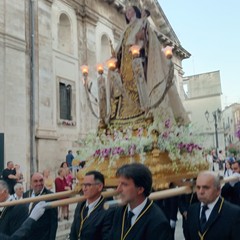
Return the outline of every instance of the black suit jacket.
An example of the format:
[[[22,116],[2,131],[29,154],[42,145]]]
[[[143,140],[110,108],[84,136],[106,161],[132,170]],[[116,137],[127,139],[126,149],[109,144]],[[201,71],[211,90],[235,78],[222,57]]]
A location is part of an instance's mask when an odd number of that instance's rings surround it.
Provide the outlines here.
[[[57,208],[52,208],[46,210],[39,220],[34,223],[30,234],[29,239],[40,240],[55,240],[56,236],[56,233],[58,225],[58,212]],[[32,190],[31,189],[23,194],[23,198],[27,198],[32,196]],[[44,189],[41,195],[49,194],[53,193],[45,188]],[[32,209],[38,203],[34,203],[31,208]],[[30,207],[29,205],[31,204],[28,204],[29,208]],[[31,210],[29,213],[30,214]]]
[[[240,238],[239,232],[240,226],[240,208],[226,201],[221,198],[220,197],[218,201],[212,211],[206,224],[205,228],[202,233],[200,230],[200,221],[199,223],[200,208],[201,204],[199,203],[194,204],[189,208],[188,215],[187,223],[188,229],[187,234],[188,232],[188,239],[192,240],[196,240],[200,239],[199,234],[203,234],[205,232],[204,240],[239,240]]]
[[[126,240],[163,240],[167,240],[171,239],[171,231],[169,223],[161,209],[154,203],[149,207],[149,205],[152,203],[148,200],[146,205],[140,214],[145,212],[139,220],[135,222],[125,239]],[[116,209],[115,213],[109,240],[117,240],[121,239],[121,233],[123,217],[126,206],[120,207]]]
[[[8,236],[4,234],[0,233],[0,239],[3,240],[13,240],[28,239],[29,233],[31,232],[31,228],[32,226],[35,222],[36,221],[30,218],[27,218],[22,225],[13,235],[9,236]]]
[[[160,200],[155,201],[155,202],[161,209],[164,213],[166,217],[169,221],[172,220],[177,221],[178,205],[179,200],[177,199],[180,197],[176,196],[174,197],[172,197]]]
[[[26,204],[20,204],[22,205],[18,205],[7,207],[4,208],[0,216],[0,233],[6,234],[6,235],[10,236],[21,226],[24,221],[28,216],[28,208]]]
[[[108,240],[109,232],[112,224],[113,214],[113,210],[111,209],[107,211],[102,208],[105,200],[104,201],[102,197],[99,201],[100,204],[93,210],[83,223],[80,238],[81,240]],[[80,227],[80,225],[82,221],[81,214],[81,212],[86,203],[87,202],[83,202],[78,204],[75,210],[74,219],[71,228],[70,236],[70,240],[75,240],[80,239],[78,238]]]
[[[182,216],[182,220],[183,234],[185,238],[185,240],[188,240],[187,235],[187,218],[185,218],[184,213],[184,212],[188,212],[189,207],[193,204],[199,202],[196,192],[193,192],[189,194],[184,194],[180,196],[179,197],[179,210]]]
[[[233,186],[232,187],[229,183],[225,183],[225,184],[222,188],[221,193],[222,197],[230,202],[239,206],[240,206],[240,182],[238,182]]]

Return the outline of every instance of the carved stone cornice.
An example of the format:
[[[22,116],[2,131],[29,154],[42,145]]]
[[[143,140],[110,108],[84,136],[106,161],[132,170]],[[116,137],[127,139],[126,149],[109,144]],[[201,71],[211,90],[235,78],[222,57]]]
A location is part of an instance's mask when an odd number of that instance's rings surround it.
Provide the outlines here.
[[[80,6],[76,8],[75,9],[77,16],[83,19],[87,22],[93,25],[97,25],[98,21],[99,21],[99,17],[89,8],[85,6]]]
[[[6,47],[17,50],[23,52],[25,52],[27,47],[26,41],[23,39],[21,39],[15,36],[8,34],[4,33],[6,34],[0,33],[0,44],[4,45]]]
[[[97,25],[98,20],[99,22],[99,17],[95,15],[92,11],[88,11],[87,9],[86,13],[85,18],[87,22],[93,24],[93,25]]]
[[[38,128],[37,130],[36,128],[36,133],[35,138],[38,139],[56,140],[60,137],[57,134],[56,130],[50,129],[44,129]]]
[[[182,46],[171,39],[162,33],[157,31],[155,31],[157,36],[159,40],[164,46],[168,45],[174,47],[174,51],[181,59],[185,59],[190,57],[192,55],[187,51],[182,47]]]
[[[125,4],[126,6],[125,2],[127,1],[123,0],[101,0],[105,2],[106,2],[110,5],[112,5],[118,10],[116,11],[123,12],[125,9]]]

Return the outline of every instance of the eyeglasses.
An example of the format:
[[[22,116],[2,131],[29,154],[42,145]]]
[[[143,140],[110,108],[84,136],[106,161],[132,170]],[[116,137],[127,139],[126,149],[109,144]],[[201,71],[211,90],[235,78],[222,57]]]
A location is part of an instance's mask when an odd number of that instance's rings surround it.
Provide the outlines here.
[[[83,187],[88,188],[94,185],[97,185],[101,183],[82,183],[81,185],[82,189]]]

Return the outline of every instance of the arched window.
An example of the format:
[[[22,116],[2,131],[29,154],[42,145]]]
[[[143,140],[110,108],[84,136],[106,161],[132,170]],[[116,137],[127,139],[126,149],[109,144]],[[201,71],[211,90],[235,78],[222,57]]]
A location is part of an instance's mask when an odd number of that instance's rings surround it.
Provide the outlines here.
[[[108,59],[110,58],[111,52],[109,38],[105,35],[104,34],[101,38],[101,47],[100,62],[104,62]]]
[[[72,38],[71,25],[70,21],[67,15],[63,13],[60,16],[59,20],[58,29],[58,49],[66,53],[72,54],[73,52],[73,45]]]

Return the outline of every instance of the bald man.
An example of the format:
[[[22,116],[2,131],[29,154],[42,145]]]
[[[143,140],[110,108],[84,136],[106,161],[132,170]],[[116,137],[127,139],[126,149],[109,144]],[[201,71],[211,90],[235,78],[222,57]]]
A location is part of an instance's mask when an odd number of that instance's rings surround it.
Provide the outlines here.
[[[55,240],[56,236],[56,233],[58,225],[58,213],[57,208],[53,208],[51,209],[47,209],[44,213],[41,218],[40,218],[33,224],[30,235],[29,234],[29,239],[40,240]],[[53,193],[52,192],[44,187],[44,183],[43,174],[38,172],[35,172],[31,177],[31,190],[28,191],[23,194],[23,198],[34,197],[41,195],[49,194]],[[29,205],[29,214],[30,214],[33,208],[36,204],[36,203],[32,204],[31,202]]]
[[[224,200],[220,195],[221,191],[220,177],[214,172],[209,171],[199,172],[196,183],[196,191],[199,202],[194,204],[190,206],[188,213],[187,226],[187,240],[199,240],[197,239],[212,240],[216,239],[219,240],[239,240],[240,218],[240,208]]]

